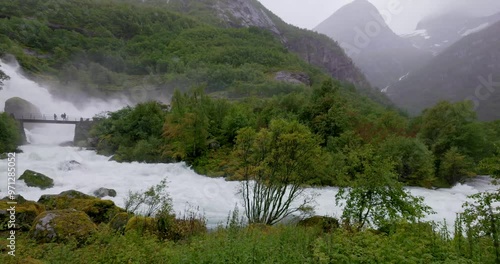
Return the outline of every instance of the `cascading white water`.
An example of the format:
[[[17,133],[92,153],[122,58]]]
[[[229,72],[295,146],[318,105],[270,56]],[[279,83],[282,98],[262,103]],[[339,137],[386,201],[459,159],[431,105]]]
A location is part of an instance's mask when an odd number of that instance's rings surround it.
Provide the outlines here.
[[[23,181],[17,181],[16,192],[29,200],[38,200],[42,194],[55,194],[72,189],[90,194],[100,187],[111,188],[117,190],[117,197],[109,198],[122,207],[129,190],[140,191],[157,184],[164,178],[168,178],[168,190],[172,197],[175,212],[183,212],[187,205],[199,208],[205,215],[210,227],[226,221],[229,211],[234,209],[236,204],[241,204],[237,191],[239,183],[205,177],[197,174],[183,163],[169,164],[118,163],[113,161],[108,161],[108,157],[101,156],[92,151],[83,150],[73,147],[61,147],[56,144],[73,139],[74,126],[48,125],[27,132],[32,144],[21,147],[23,153],[17,155],[17,168],[19,175],[27,169],[42,173],[54,179],[55,187],[43,191],[37,188],[27,187]],[[46,113],[65,111],[69,116],[77,114],[90,117],[103,111],[112,111],[126,105],[117,101],[112,102],[96,101],[89,102],[88,106],[79,110],[70,103],[54,100],[46,89],[22,76],[18,71],[18,66],[2,64],[2,68],[12,79],[5,82],[4,90],[0,91],[0,110],[2,110],[6,99],[16,96],[30,101]],[[468,195],[494,189],[488,177],[479,177],[466,184],[460,184],[450,189],[431,190],[420,188],[410,188],[412,194],[425,197],[425,201],[437,213],[427,217],[428,220],[441,221],[446,218],[449,225],[454,223],[455,214],[459,212]],[[322,215],[340,216],[342,209],[335,206],[335,195],[339,189],[332,187],[326,188],[308,189],[307,193],[316,193],[316,213]],[[7,176],[7,162],[0,160],[0,197],[6,196]],[[82,164],[78,166],[67,166],[71,159]]]

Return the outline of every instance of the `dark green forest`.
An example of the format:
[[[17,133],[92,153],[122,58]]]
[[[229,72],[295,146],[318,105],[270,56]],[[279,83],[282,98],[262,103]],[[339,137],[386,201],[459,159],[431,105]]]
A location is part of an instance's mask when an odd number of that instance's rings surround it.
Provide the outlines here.
[[[479,194],[464,206],[465,212],[457,215],[454,231],[445,226],[423,222],[421,217],[433,211],[418,197],[413,197],[403,187],[447,188],[482,174],[500,178],[500,121],[479,122],[471,102],[440,102],[417,117],[411,117],[393,106],[385,96],[367,86],[360,86],[364,78],[353,75],[354,84],[336,79],[323,67],[307,62],[290,46],[311,38],[340,56],[345,56],[339,47],[325,36],[276,23],[289,40],[288,47],[274,34],[264,28],[233,26],[221,21],[206,7],[214,1],[164,1],[72,0],[13,0],[0,3],[0,55],[13,54],[30,77],[51,87],[54,95],[65,99],[125,96],[138,103],[115,112],[105,112],[95,117],[91,134],[94,150],[119,162],[171,163],[184,162],[199,174],[234,181],[241,181],[248,191],[250,187],[279,204],[288,190],[299,193],[305,187],[338,186],[342,190],[332,200],[345,202],[343,215],[338,219],[316,218],[297,226],[276,224],[288,211],[267,214],[257,206],[247,206],[244,213],[250,225],[243,225],[238,212],[229,213],[227,224],[207,233],[202,216],[172,224],[171,200],[164,197],[162,210],[143,218],[131,218],[134,212],[126,212],[124,225],[135,219],[135,228],[116,228],[110,223],[99,223],[94,233],[83,240],[55,241],[40,244],[23,233],[18,237],[19,255],[16,259],[2,254],[1,263],[355,263],[499,263],[500,258],[498,192]],[[4,112],[0,117],[0,153],[14,151],[19,141],[17,122]],[[154,188],[136,197],[159,198]],[[293,81],[276,78],[279,72],[292,77]],[[306,202],[297,211],[309,210]],[[6,78],[0,71],[0,82]]]

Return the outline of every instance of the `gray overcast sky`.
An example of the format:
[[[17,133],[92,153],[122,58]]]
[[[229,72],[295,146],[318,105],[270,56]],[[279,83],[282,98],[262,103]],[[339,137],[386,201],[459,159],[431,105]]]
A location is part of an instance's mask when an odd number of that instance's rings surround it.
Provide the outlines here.
[[[368,0],[372,3],[381,11],[389,11],[389,2],[400,2],[402,10],[400,14],[392,15],[391,28],[397,33],[405,33],[413,31],[420,20],[427,15],[446,11],[444,10],[456,9],[475,14],[486,15],[493,14],[500,11],[500,0]],[[265,6],[288,23],[304,28],[312,29],[331,15],[342,6],[354,0],[258,0]]]

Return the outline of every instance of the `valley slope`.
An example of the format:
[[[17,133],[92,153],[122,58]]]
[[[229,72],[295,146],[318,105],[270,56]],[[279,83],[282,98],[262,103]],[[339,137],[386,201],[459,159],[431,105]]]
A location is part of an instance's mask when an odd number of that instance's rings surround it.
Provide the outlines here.
[[[468,35],[444,51],[422,68],[409,74],[405,79],[388,88],[387,95],[399,106],[406,109],[416,115],[425,108],[431,107],[441,100],[457,101],[472,100],[475,104],[480,120],[493,120],[500,119],[500,21],[479,32]]]

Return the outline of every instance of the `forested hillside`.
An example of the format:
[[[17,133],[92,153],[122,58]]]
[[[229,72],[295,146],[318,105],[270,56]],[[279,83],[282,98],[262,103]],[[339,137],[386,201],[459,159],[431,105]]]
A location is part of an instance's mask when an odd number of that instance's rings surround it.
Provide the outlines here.
[[[389,103],[385,97],[371,90],[364,78],[336,44],[314,33],[295,29],[278,20],[278,25],[287,31],[288,42],[284,43],[284,39],[277,37],[275,32],[257,24],[236,25],[232,27],[219,18],[212,8],[206,7],[204,2],[188,1],[189,5],[171,3],[167,4],[130,1],[69,1],[54,0],[50,1],[11,1],[2,5],[0,12],[0,37],[2,41],[0,53],[13,53],[25,69],[49,82],[57,94],[70,98],[82,95],[103,96],[124,95],[140,100],[170,96],[175,88],[185,90],[194,85],[206,85],[208,93],[219,93],[223,96],[238,97],[253,95],[265,96],[292,91],[304,86],[317,84],[326,75],[309,64],[317,65],[338,79],[354,83],[365,94],[380,102]],[[285,82],[277,81],[277,73],[285,74]],[[298,80],[287,76],[298,74],[307,78]],[[317,43],[312,46],[302,41],[311,39]],[[306,46],[315,49],[305,53],[301,52]],[[322,57],[321,63],[318,57],[310,57],[309,53]],[[295,54],[288,51],[298,50]]]

